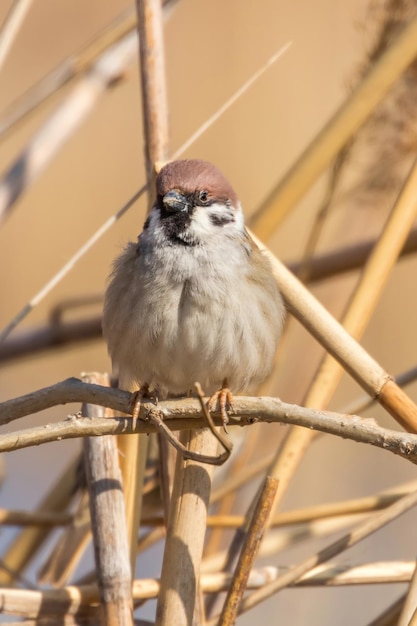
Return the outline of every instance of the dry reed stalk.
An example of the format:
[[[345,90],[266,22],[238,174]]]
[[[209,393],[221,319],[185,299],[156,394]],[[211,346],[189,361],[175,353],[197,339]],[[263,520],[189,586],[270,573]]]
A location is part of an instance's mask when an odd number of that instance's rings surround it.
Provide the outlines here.
[[[28,618],[54,619],[58,621],[70,616],[81,619],[93,609],[99,598],[99,590],[96,585],[70,586],[63,589],[45,590],[33,590],[4,588],[0,592],[3,613]],[[320,565],[291,585],[291,587],[354,586],[365,584],[382,584],[408,582],[412,578],[414,563],[405,561],[394,561],[390,562],[379,562],[348,566],[331,564]],[[201,574],[200,587],[207,594],[223,592],[229,590],[232,580],[232,574],[213,573],[215,574]],[[160,580],[151,578],[147,578],[134,581],[133,596],[139,602],[157,598],[160,590]],[[246,589],[260,589],[276,580],[279,572],[278,568],[268,567],[250,570]]]
[[[232,577],[231,584],[225,599],[218,623],[221,626],[233,626],[236,621],[239,607],[246,589],[249,575],[255,561],[262,538],[265,531],[278,487],[279,481],[275,478],[267,477],[260,491],[246,535],[242,545],[242,549],[234,573]]]
[[[137,24],[136,13],[132,6],[120,15],[107,27],[82,49],[68,57],[8,107],[3,117],[0,121],[0,140],[8,133],[13,130],[17,124],[21,123],[32,113],[47,101],[51,96],[55,96],[64,86],[74,79],[87,72],[99,57],[109,48],[130,32],[134,30]],[[173,0],[163,0],[163,6],[170,4]]]
[[[156,161],[165,160],[168,142],[167,108],[165,86],[162,17],[162,7],[159,0],[139,0],[137,3],[140,73],[142,88],[142,95],[145,141],[145,149],[147,184],[149,200],[148,209],[152,206],[153,183]],[[148,437],[141,435],[132,437],[119,437],[120,461],[123,480],[132,571],[134,574],[137,550],[137,538],[141,513],[142,493],[148,445]],[[120,388],[130,389],[131,381],[119,379]]]
[[[381,236],[366,264],[342,321],[344,329],[356,338],[361,337],[408,234],[414,222],[417,210],[416,196],[417,182],[417,160],[412,169],[384,228]],[[385,372],[381,371],[378,385],[371,392],[399,423],[409,431],[417,432],[417,408],[400,388],[389,378]],[[282,491],[274,506],[278,506],[300,461],[316,433],[294,428],[287,438],[277,457],[276,461],[269,471],[272,475],[279,476],[282,482]],[[343,372],[339,365],[330,355],[325,355],[311,387],[305,398],[305,405],[324,409],[328,404],[339,382]],[[344,367],[358,380],[358,369],[350,368],[345,360]],[[361,369],[368,364],[359,357]],[[295,301],[292,305],[293,312],[298,305]],[[335,356],[327,344],[326,348]],[[285,298],[287,293],[282,289]]]
[[[385,385],[391,390],[397,388],[390,376],[353,338],[285,267],[258,239],[254,237],[259,246],[266,251],[271,261],[273,271],[289,310],[318,341],[369,394],[379,399]],[[390,397],[380,400],[398,422],[413,424],[417,417],[417,408],[406,395],[398,387],[398,402],[393,393]],[[390,406],[385,406],[389,402]]]
[[[73,515],[69,513],[62,513],[46,511],[32,512],[20,510],[12,510],[0,509],[0,524],[6,526],[47,526],[56,527],[68,525],[73,520]]]
[[[261,206],[250,222],[251,227],[259,238],[266,240],[275,230],[281,221],[303,195],[350,138],[366,120],[394,82],[411,63],[417,54],[417,18],[413,18],[390,47],[386,50],[369,70],[350,97],[340,108],[321,132],[306,149]]]
[[[354,379],[371,395],[375,397],[399,423],[411,430],[417,431],[417,408],[404,392],[391,380],[389,375],[368,355],[336,321],[291,274],[273,255],[269,255],[273,266],[274,273],[288,306],[293,314],[343,366]],[[282,483],[281,497],[285,492],[291,478],[314,435],[308,432],[294,429],[287,438],[277,460],[275,467],[269,470],[270,474],[279,476]],[[330,398],[342,373],[339,366],[328,355],[305,400],[306,405],[321,407],[326,405]],[[364,300],[352,300],[351,305],[358,312],[364,307],[370,313],[368,302],[374,291],[372,287],[372,276],[365,271],[361,283],[370,285],[370,291],[366,294]],[[356,314],[355,318],[362,327],[360,315]],[[378,282],[375,296],[379,293],[381,286]],[[372,256],[368,265],[372,269]]]
[[[219,503],[216,509],[217,515],[222,516],[227,515],[231,511],[238,494],[237,489],[238,485],[245,485],[253,476],[253,468],[247,466],[248,462],[259,443],[259,427],[255,427],[255,432],[252,427],[249,437],[247,432],[244,440],[237,451],[228,464],[228,472],[221,484],[222,490],[214,489],[211,494],[210,504]],[[214,528],[210,534],[204,550],[204,557],[215,552],[223,541],[223,531],[219,528]]]
[[[0,180],[0,218],[4,219],[21,195],[41,174],[65,142],[71,137],[95,106],[99,97],[115,84],[116,80],[124,76],[126,66],[134,59],[136,44],[135,34],[129,34],[118,43],[104,53],[91,68],[89,72],[73,89],[70,95],[55,111],[33,137],[22,153],[2,176]]]
[[[29,89],[6,109],[0,122],[0,140],[2,139],[20,123],[21,123],[52,96],[57,94],[60,90],[72,80],[81,74],[88,72],[97,59],[101,55],[110,47],[135,28],[136,22],[136,16],[133,9],[128,9],[119,16],[102,32],[90,43],[78,52],[71,55]]]
[[[342,322],[346,330],[356,338],[360,338],[369,320],[401,249],[414,222],[417,211],[416,193],[417,187],[417,160],[410,173],[379,239],[365,266]],[[417,432],[417,408],[392,380],[385,380],[373,393],[381,404],[408,430]],[[278,457],[274,470],[283,482],[282,487],[284,492],[306,449],[314,437],[315,433],[294,429],[287,439]],[[325,356],[305,400],[305,405],[323,408],[327,406],[342,376],[342,370],[329,354]]]
[[[367,626],[398,626],[397,622],[402,610],[403,605],[405,600],[405,595],[402,595],[397,599],[377,617],[370,622],[369,622]]]
[[[365,264],[373,249],[377,240],[374,238],[369,240],[332,251],[323,253],[309,258],[308,265],[303,272],[303,282],[310,285],[351,271],[361,269]],[[417,228],[413,227],[410,232],[400,253],[399,258],[403,258],[417,251]],[[300,261],[286,263],[289,270],[298,276],[302,266]]]
[[[111,436],[96,439],[87,437],[84,441],[84,456],[89,497],[96,569],[101,609],[101,622],[103,626],[133,626],[132,579],[126,523],[126,515],[116,439]],[[100,406],[88,404],[83,406],[83,414],[91,418],[103,417],[104,409]],[[103,385],[109,385],[108,375],[94,373],[82,376],[84,381]]]
[[[160,0],[136,0],[136,4],[138,19],[138,31],[140,55],[140,74],[142,90],[142,100],[144,124],[146,176],[148,187],[149,210],[153,207],[154,198],[154,181],[158,164],[163,163],[168,159],[169,143],[168,120],[168,109],[165,74],[165,66],[162,15],[162,6]]]
[[[273,459],[275,454],[275,451],[262,458],[254,460],[248,465],[240,469],[239,474],[230,476],[229,473],[220,484],[214,486],[211,495],[211,504],[215,504],[230,492],[237,492],[239,488],[245,485],[258,476],[261,472],[265,471]]]
[[[73,521],[64,531],[59,537],[55,545],[49,555],[40,568],[38,574],[38,584],[50,584],[61,587],[67,584],[82,557],[87,546],[91,540],[91,528],[88,495],[85,489],[82,489],[78,504],[73,516]]]
[[[173,624],[191,625],[201,608],[196,601],[199,593],[200,566],[206,530],[206,520],[210,496],[213,467],[193,460],[184,461],[178,453],[174,481],[161,576],[161,587],[157,607],[156,626],[165,626]],[[209,429],[200,431],[186,431],[180,436],[184,445],[188,444],[188,449],[197,454],[216,455],[218,443]]]
[[[15,578],[13,572],[21,574],[34,555],[38,552],[51,532],[51,528],[46,527],[37,527],[33,528],[26,528],[15,538],[2,556],[1,561],[5,568],[0,568],[0,585],[6,585],[11,584]],[[37,512],[41,513],[46,510],[52,512],[60,512],[66,509],[73,496],[74,487],[76,484],[77,478],[78,456],[77,458],[68,465],[51,488],[38,507]]]
[[[304,575],[318,565],[327,561],[334,556],[346,550],[364,539],[413,507],[417,505],[417,491],[405,496],[400,500],[381,512],[377,513],[347,534],[294,567],[271,583],[247,596],[242,604],[240,613],[247,611],[287,586],[292,583],[300,579]]]
[[[2,26],[0,33],[0,70],[1,70],[27,13],[32,3],[32,0],[15,0],[12,4]]]
[[[415,626],[417,623],[416,619],[417,617],[417,563],[415,563],[413,573],[402,610],[398,622],[398,626]]]
[[[378,495],[313,506],[279,513],[271,519],[271,528],[307,523],[328,518],[351,515],[361,515],[383,509],[397,501],[406,494],[417,489],[417,483],[413,481],[397,489],[388,491]],[[226,529],[234,529],[242,526],[245,522],[245,516],[241,515],[208,515],[207,522],[207,528],[219,527]],[[163,526],[163,518],[160,516],[142,518],[143,526]]]

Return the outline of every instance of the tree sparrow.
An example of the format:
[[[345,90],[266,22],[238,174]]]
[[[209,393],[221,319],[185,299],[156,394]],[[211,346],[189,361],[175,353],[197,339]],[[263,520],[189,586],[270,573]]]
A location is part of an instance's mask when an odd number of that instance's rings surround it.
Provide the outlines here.
[[[251,239],[246,231],[240,203],[234,190],[220,171],[204,160],[178,160],[163,166],[156,179],[156,201],[146,221],[137,243],[130,242],[117,260],[105,295],[103,329],[114,368],[127,389],[135,383],[144,388],[153,387],[157,394],[187,394],[198,380],[206,393],[218,395],[223,417],[227,421],[226,405],[231,399],[230,391],[248,391],[257,387],[270,373],[283,322],[284,306],[268,260]]]

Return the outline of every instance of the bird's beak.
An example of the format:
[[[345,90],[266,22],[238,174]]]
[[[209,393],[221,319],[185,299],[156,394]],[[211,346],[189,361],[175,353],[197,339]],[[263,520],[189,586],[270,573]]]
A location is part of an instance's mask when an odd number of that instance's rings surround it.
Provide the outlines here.
[[[188,211],[189,205],[187,198],[176,190],[172,190],[163,195],[163,203],[167,211],[175,212]]]

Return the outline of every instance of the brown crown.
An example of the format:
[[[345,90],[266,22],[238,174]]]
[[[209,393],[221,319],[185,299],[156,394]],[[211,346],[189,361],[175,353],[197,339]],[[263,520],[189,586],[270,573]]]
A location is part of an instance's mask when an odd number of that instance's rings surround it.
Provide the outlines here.
[[[189,159],[170,162],[161,169],[156,180],[156,186],[157,194],[163,196],[170,190],[175,189],[185,193],[193,193],[197,191],[207,190],[213,198],[224,201],[229,200],[236,208],[238,204],[238,198],[234,190],[226,178],[215,166],[208,162],[203,160],[193,160]]]

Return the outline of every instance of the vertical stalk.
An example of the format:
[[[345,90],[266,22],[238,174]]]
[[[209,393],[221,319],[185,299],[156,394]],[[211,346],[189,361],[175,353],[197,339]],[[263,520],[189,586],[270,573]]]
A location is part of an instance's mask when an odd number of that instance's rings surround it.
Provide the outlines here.
[[[152,207],[154,195],[154,182],[157,163],[166,160],[168,149],[168,123],[165,78],[162,16],[161,0],[137,0],[139,50],[140,74],[142,90],[142,101],[144,128],[146,173],[149,196],[148,210]],[[119,438],[120,461],[123,480],[130,547],[132,572],[134,573],[136,557],[138,532],[142,499],[143,480],[146,461],[148,437],[132,435]],[[128,388],[123,386],[123,381],[119,381],[120,388]]]
[[[83,439],[87,482],[90,498],[91,527],[92,527],[96,568],[100,598],[102,622],[103,626],[133,626],[133,608],[131,571],[126,523],[126,516],[116,438],[112,436]],[[109,385],[108,375],[90,374],[83,377],[83,381],[104,385]],[[93,417],[103,417],[104,408],[94,405],[86,405],[83,409],[83,414]]]
[[[213,467],[193,460],[184,461],[178,453],[173,489],[165,549],[164,553],[159,596],[158,600],[156,626],[170,626],[174,624],[189,626],[200,621],[196,615],[197,599],[199,592],[200,567],[206,528],[207,514],[210,496]],[[193,452],[210,455],[216,454],[218,443],[209,429],[198,431],[184,431],[181,435],[182,442]]]

